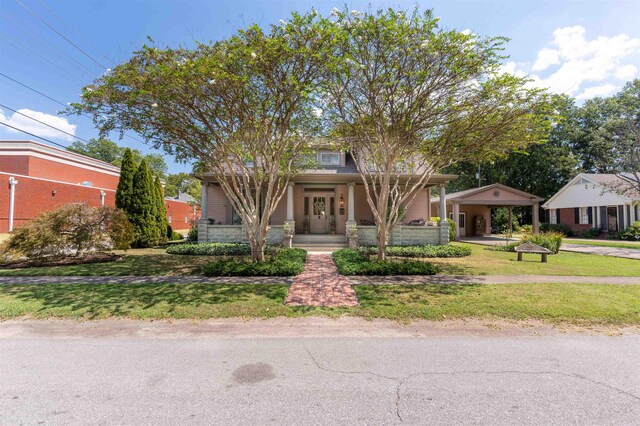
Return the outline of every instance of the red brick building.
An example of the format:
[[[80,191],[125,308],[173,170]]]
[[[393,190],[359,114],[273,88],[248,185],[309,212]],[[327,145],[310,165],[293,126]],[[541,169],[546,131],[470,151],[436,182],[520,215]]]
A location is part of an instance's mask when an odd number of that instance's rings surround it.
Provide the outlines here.
[[[119,167],[85,156],[32,141],[0,141],[0,233],[7,233],[11,226],[18,227],[42,212],[54,209],[61,205],[74,202],[85,202],[92,206],[115,206],[115,193],[119,178]],[[166,198],[168,216],[171,220],[173,228],[177,230],[188,228],[191,220],[197,219],[197,213],[192,204],[182,199],[174,199]]]

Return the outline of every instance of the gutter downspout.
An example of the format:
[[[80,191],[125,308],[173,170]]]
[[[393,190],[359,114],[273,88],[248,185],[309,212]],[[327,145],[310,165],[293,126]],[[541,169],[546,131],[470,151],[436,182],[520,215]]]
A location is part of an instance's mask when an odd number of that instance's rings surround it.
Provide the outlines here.
[[[8,230],[10,233],[13,229],[14,216],[15,198],[15,187],[18,183],[18,179],[17,181],[12,175],[9,179],[10,191],[9,213],[8,222]]]

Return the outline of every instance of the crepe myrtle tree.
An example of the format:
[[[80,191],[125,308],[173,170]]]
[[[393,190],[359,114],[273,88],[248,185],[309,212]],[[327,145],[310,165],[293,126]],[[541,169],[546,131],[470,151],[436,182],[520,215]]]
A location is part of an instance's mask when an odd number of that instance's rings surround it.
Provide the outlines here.
[[[500,73],[502,46],[506,39],[499,37],[481,37],[465,32],[440,29],[431,11],[421,12],[417,9],[407,12],[390,9],[370,13],[333,9],[329,18],[333,25],[324,27],[333,34],[335,51],[327,65],[321,91],[323,117],[345,149],[352,153],[364,185],[367,202],[373,213],[377,229],[378,259],[385,259],[385,250],[390,232],[399,219],[399,211],[409,206],[420,191],[425,188],[431,176],[442,168],[463,160],[487,160],[545,139],[550,127],[550,105],[542,90],[525,89],[526,79]]]
[[[304,166],[299,159],[305,158],[308,140],[316,130],[318,119],[314,116],[311,102],[316,85],[330,50],[331,34],[321,27],[327,23],[314,12],[305,15],[293,14],[288,20],[264,30],[255,24],[225,40],[209,44],[199,44],[193,49],[144,47],[126,62],[114,68],[83,91],[81,102],[72,106],[75,113],[90,113],[102,132],[133,130],[180,160],[193,160],[215,178],[241,218],[250,244],[254,261],[264,261],[264,249],[269,220],[285,192],[291,177]]]

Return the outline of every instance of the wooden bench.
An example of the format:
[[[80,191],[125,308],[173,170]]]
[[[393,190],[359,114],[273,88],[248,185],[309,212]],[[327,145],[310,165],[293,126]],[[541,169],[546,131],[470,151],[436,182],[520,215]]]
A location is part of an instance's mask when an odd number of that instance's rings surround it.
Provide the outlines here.
[[[523,253],[537,254],[541,254],[541,263],[547,263],[547,256],[553,252],[541,246],[534,244],[530,242],[526,242],[514,248],[518,255],[517,261],[522,261],[522,257]]]

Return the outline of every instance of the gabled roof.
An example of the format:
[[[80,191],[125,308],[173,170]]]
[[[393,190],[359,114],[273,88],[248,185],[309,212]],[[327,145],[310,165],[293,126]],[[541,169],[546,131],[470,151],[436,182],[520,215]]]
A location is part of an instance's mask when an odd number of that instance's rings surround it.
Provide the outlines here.
[[[531,201],[533,203],[539,202],[543,200],[542,198],[499,183],[496,183],[476,188],[473,188],[457,192],[446,194],[446,198],[447,202],[460,201],[478,194],[494,190],[499,190],[507,192]],[[439,197],[432,199],[432,202],[439,202]],[[482,204],[484,200],[477,200],[478,204]],[[505,204],[509,204],[507,201]]]
[[[628,183],[618,175],[614,174],[595,174],[579,173],[545,203],[541,206],[546,209],[616,205],[634,200],[640,200],[640,192],[631,190],[628,194],[622,195],[617,193],[611,189],[614,186]]]
[[[188,203],[197,203],[197,201],[191,196],[185,193],[180,192],[177,196],[173,197],[169,196],[166,196],[165,199],[166,200],[178,201]]]

